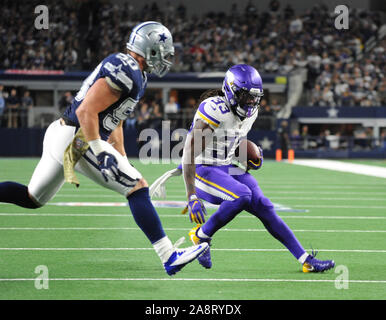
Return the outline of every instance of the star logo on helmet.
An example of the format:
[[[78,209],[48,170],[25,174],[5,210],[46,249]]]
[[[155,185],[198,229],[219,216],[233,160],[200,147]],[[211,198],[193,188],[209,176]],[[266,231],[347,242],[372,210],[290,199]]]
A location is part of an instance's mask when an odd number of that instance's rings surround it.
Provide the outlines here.
[[[166,33],[161,33],[163,34],[159,34],[160,39],[159,40],[160,43],[161,41],[165,43],[165,42],[167,39],[166,35],[164,34]]]

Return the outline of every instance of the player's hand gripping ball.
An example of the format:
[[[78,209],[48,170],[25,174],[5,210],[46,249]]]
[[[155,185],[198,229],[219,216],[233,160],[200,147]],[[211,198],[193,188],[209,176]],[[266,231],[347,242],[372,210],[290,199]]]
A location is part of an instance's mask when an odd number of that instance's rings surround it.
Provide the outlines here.
[[[252,169],[253,170],[257,170],[262,167],[263,161],[263,152],[262,148],[251,141],[246,139],[242,139],[239,146],[235,151],[235,155],[239,162],[244,165],[247,169],[247,171]]]

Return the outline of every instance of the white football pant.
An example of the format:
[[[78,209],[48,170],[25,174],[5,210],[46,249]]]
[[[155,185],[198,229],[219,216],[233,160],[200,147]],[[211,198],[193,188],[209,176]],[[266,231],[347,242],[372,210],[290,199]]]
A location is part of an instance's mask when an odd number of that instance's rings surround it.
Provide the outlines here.
[[[72,141],[76,132],[76,128],[71,126],[62,125],[59,120],[55,120],[47,129],[44,137],[43,146],[43,153],[40,161],[34,171],[28,187],[29,192],[36,201],[42,206],[52,199],[64,184],[63,156],[67,147]],[[98,168],[97,160],[94,154],[89,150],[85,153],[75,166],[75,171],[89,178],[98,184],[104,187],[115,191],[126,197],[130,191],[142,177],[140,173],[129,163],[128,159],[120,154],[113,146],[106,142],[106,151],[116,157],[121,178],[119,182],[108,179],[107,183]]]

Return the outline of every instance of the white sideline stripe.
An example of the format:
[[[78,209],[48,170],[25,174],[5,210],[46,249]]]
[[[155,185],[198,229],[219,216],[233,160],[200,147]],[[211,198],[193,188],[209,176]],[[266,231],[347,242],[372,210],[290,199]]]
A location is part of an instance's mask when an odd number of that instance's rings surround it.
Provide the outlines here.
[[[314,159],[310,160],[298,159],[300,160],[295,160],[291,163],[293,164],[319,168],[324,169],[351,173],[364,175],[377,177],[382,178],[386,178],[386,168],[382,167],[361,164],[357,164],[332,160],[328,160]]]
[[[385,192],[348,192],[330,191],[317,191],[318,194],[322,194],[326,195],[329,194],[338,195],[336,194],[343,195],[361,195],[365,194],[372,195],[385,195]],[[300,190],[302,191],[287,191],[269,192],[272,194],[310,194],[315,195],[315,191],[306,191]]]
[[[235,279],[225,278],[48,278],[49,281],[196,281],[203,282],[201,281],[220,282],[277,282],[312,283],[334,283],[338,280],[318,279],[259,279],[253,278],[247,279],[241,279],[233,278]],[[365,283],[382,284],[386,284],[386,280],[339,280],[339,282],[356,283]],[[36,281],[36,278],[0,278],[0,282],[11,281]]]
[[[0,251],[153,251],[155,248],[0,248]],[[240,252],[288,252],[288,249],[257,249],[225,248],[211,248],[212,251]],[[330,252],[353,253],[386,253],[386,250],[367,250],[353,249],[355,250],[347,249],[318,249],[318,252]]]
[[[68,197],[73,198],[80,198],[84,197],[91,198],[113,198],[122,199],[122,196],[115,194],[90,194],[90,191],[85,191],[80,194],[77,192],[66,193],[62,192],[55,195],[55,198],[64,198]],[[353,192],[328,192],[318,191],[318,194],[347,194],[351,195],[355,194],[359,194],[384,195],[386,192],[357,192],[359,191]],[[362,187],[342,186],[336,187],[334,188],[330,186],[323,187],[318,185],[311,187],[317,189],[323,188],[328,189],[357,189]],[[307,193],[315,195],[315,191],[309,192],[311,191],[283,191],[281,192],[277,191],[276,194],[289,193],[287,194],[296,193],[307,194]],[[177,191],[175,192],[168,192],[169,195],[174,198],[181,198],[185,200],[186,196]],[[287,188],[287,186],[271,187],[262,183],[261,184],[264,190],[271,189],[278,189]],[[382,187],[386,189],[386,186],[375,186],[370,188],[377,188]],[[309,189],[310,186],[304,185],[299,185],[305,188]],[[299,186],[290,186],[291,190],[292,189]],[[272,193],[274,191],[269,191]]]
[[[353,209],[386,209],[386,206],[362,206],[354,205],[356,206],[338,205],[310,205],[306,204],[298,205],[293,204],[295,205],[291,205],[291,207],[310,208],[334,208]]]
[[[308,190],[312,187],[312,189],[325,189],[329,190],[333,189],[337,189],[341,190],[346,189],[356,189],[354,190],[363,189],[369,189],[380,188],[385,189],[386,185],[382,184],[369,186],[367,185],[363,186],[343,185],[311,185],[307,184],[291,185],[271,185],[260,182],[259,184],[261,185],[264,190],[271,189],[271,190],[292,189],[296,188],[297,189],[304,188]]]
[[[48,205],[60,206],[81,207],[87,206],[98,207],[127,207],[129,203],[121,202],[52,202]],[[159,201],[153,200],[152,203],[156,208],[177,208],[177,209],[186,207],[186,201],[168,200],[170,201]],[[289,207],[284,206],[280,204],[273,203],[276,211],[281,212],[308,212],[307,210],[301,209],[295,210]],[[219,206],[211,203],[205,202],[205,207],[208,208],[217,209]]]
[[[348,197],[344,198],[326,197],[328,198],[316,197],[288,197],[274,196],[269,197],[272,199],[287,200],[318,200],[337,201],[348,201],[346,200],[353,201],[386,201],[386,197],[380,198],[367,198],[363,199],[358,197],[354,198]],[[386,191],[385,194],[386,196]]]
[[[43,217],[56,217],[54,216],[63,217],[110,217],[122,217],[129,218],[133,216],[129,214],[113,214],[115,213],[107,214],[99,214],[67,213],[0,213],[0,216],[20,216]],[[310,216],[306,215],[298,216],[287,216],[283,214],[280,218],[287,219],[328,219],[361,220],[386,220],[386,217],[368,216]],[[171,215],[169,214],[160,214],[158,215],[162,218],[185,218],[186,220],[186,215],[178,214]],[[256,219],[256,217],[252,215],[239,215],[238,218],[249,219]]]
[[[88,230],[92,231],[99,230],[119,230],[142,231],[138,228],[124,227],[0,227],[0,230],[16,231],[23,230],[37,230],[41,231],[62,230]],[[331,233],[386,233],[386,230],[316,230],[296,229],[292,232],[308,232]],[[230,229],[224,228],[219,230],[221,232],[267,232],[267,229]],[[183,228],[164,228],[165,231],[187,231],[187,229]]]
[[[92,198],[113,198],[120,199],[124,198],[118,194],[114,194],[110,195],[106,194],[75,194],[77,193],[65,194],[62,193],[60,194],[55,195],[55,198],[63,197],[78,198],[85,198],[83,197]]]
[[[291,180],[291,183],[286,183],[282,181],[271,181],[273,180],[265,181],[263,180],[259,183],[264,186],[264,188],[272,186],[273,188],[277,187],[292,188],[295,186],[302,186],[306,187],[311,186],[316,188],[321,187],[330,189],[331,188],[340,188],[344,189],[346,188],[353,189],[351,188],[359,189],[366,188],[381,187],[383,184],[375,184],[370,187],[371,183],[367,183],[364,187],[360,184],[350,184],[350,186],[340,183],[331,182],[321,183],[321,182],[316,185],[314,183],[310,183],[309,180],[305,180],[297,181]],[[97,191],[106,192],[106,190],[102,188],[92,188],[96,185],[94,183],[86,184],[82,181],[79,189],[74,192],[80,192]],[[24,183],[28,184],[29,180],[16,177],[12,175],[9,179],[17,179],[20,183]],[[181,192],[181,189],[172,185],[168,186],[168,190],[176,191]],[[71,189],[72,190],[76,190],[65,186],[61,192],[65,192],[68,191],[72,193]],[[4,176],[3,180],[7,180]],[[117,193],[112,192],[113,195]]]

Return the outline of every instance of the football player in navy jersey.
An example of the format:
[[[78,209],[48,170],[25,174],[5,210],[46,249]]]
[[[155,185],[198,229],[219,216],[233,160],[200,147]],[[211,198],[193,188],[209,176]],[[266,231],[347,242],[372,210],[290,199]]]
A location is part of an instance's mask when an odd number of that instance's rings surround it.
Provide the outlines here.
[[[48,127],[44,137],[42,157],[33,174],[28,187],[11,181],[0,183],[0,202],[12,203],[25,208],[35,209],[44,205],[53,198],[66,181],[77,183],[75,172],[79,172],[97,183],[126,197],[135,221],[148,238],[162,262],[167,273],[172,276],[188,263],[194,260],[208,248],[208,244],[204,243],[183,249],[177,249],[165,234],[160,220],[150,200],[148,185],[145,179],[129,162],[125,154],[122,125],[144,94],[147,83],[146,72],[153,73],[160,77],[164,76],[170,69],[174,52],[172,36],[169,30],[159,22],[149,21],[137,25],[133,30],[127,43],[127,53],[114,53],[102,61],[83,83],[71,106],[66,109],[62,117],[54,122]]]

